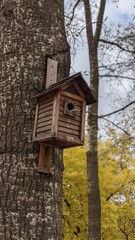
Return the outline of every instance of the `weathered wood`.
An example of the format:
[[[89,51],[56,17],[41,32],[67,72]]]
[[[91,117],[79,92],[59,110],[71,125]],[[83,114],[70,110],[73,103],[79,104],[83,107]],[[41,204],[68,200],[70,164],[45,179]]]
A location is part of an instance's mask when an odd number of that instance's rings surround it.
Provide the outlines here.
[[[38,112],[39,104],[37,102],[36,106],[35,117],[34,127],[33,132],[33,141],[35,138],[36,134],[37,122],[38,116]]]
[[[39,119],[44,118],[46,121],[47,117],[53,116],[52,115],[52,110],[44,113],[39,114],[38,117],[38,122],[39,120]]]
[[[81,121],[81,116],[75,116],[75,118],[71,118],[71,117],[62,113],[64,112],[60,110],[59,112],[59,116],[63,117],[63,116],[68,118],[66,119],[72,119],[72,122],[74,119],[74,123],[76,121]]]
[[[39,159],[38,168],[38,172],[49,173],[50,173],[50,172],[52,157],[53,148],[49,146],[49,147],[42,144],[40,144],[40,150]]]
[[[60,103],[60,105],[64,105],[64,103],[66,99],[69,100],[72,98],[61,96]],[[77,102],[75,99],[71,99],[75,102],[75,104],[80,107],[82,106],[83,99],[80,100],[82,101],[77,100]]]
[[[47,107],[51,105],[53,105],[53,101],[49,101],[47,102],[43,102],[43,103],[39,105],[39,109],[42,109]]]
[[[81,97],[82,96],[85,100],[85,94],[84,93],[78,85],[77,82],[74,82],[73,84],[79,93]]]
[[[66,133],[69,134],[73,135],[72,134],[79,137],[80,135],[80,133],[79,132],[75,130],[69,129],[65,127],[58,126],[58,131],[64,132],[66,134]],[[65,139],[66,137],[66,136],[65,134]]]
[[[67,142],[67,146],[73,144],[78,144],[79,146],[80,142],[80,138],[75,135],[71,134],[73,135],[67,134],[69,135],[66,134],[65,136],[65,132],[61,131],[59,131],[58,134],[58,138],[62,140]]]
[[[42,127],[36,129],[38,130],[36,131],[37,133],[42,132],[46,132],[47,130],[51,130],[51,125],[49,125],[47,126]]]
[[[55,61],[51,59],[48,58],[47,62],[47,66],[46,81],[46,87],[45,85],[46,89],[51,85],[57,82],[57,61]]]
[[[45,121],[40,123],[37,123],[37,129],[45,126],[53,124],[52,123],[52,121],[50,119],[49,121]]]
[[[56,137],[57,136],[58,126],[58,122],[59,112],[60,98],[60,93],[58,93],[55,95],[53,109],[52,125],[52,136]]]
[[[70,118],[65,117],[67,116],[59,116],[59,124],[61,122],[75,125],[76,126],[81,126],[81,125],[80,121],[72,121],[72,119]]]
[[[41,123],[46,122],[50,120],[52,120],[52,114],[48,115],[46,115],[48,116],[44,118],[44,116],[40,118],[39,117],[37,123]]]
[[[45,108],[39,109],[39,114],[53,110],[53,104],[49,105],[49,106]]]
[[[69,97],[71,99],[77,100],[82,102],[83,100],[81,96],[75,95],[72,94],[61,90],[61,95],[64,96]]]
[[[75,130],[79,132],[80,130],[80,126],[77,126],[71,123],[70,124],[66,122],[59,121],[59,125],[60,127],[64,127],[68,129]]]

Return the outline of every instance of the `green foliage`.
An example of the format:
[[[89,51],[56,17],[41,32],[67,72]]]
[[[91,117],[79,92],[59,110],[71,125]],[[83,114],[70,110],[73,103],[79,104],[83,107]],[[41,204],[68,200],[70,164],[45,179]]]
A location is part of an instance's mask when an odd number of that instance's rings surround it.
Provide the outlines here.
[[[100,189],[102,213],[102,240],[124,240],[126,239],[131,240],[135,239],[135,185],[134,187],[135,179],[135,164],[133,150],[134,146],[131,140],[125,139],[128,138],[124,135],[116,136],[115,132],[112,134],[113,138],[99,144],[99,169]],[[77,239],[84,240],[88,239],[87,232],[87,192],[86,169],[85,153],[86,151],[85,146],[76,148],[65,150],[64,155],[65,170],[64,177],[63,202],[63,222],[64,240],[74,239],[73,240]]]

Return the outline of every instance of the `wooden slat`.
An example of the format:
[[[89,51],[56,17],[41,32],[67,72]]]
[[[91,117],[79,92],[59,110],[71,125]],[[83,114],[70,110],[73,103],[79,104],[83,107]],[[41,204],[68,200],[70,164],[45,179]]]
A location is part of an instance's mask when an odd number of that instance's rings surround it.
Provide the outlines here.
[[[44,132],[48,130],[51,130],[51,125],[50,125],[43,127],[39,128],[38,127],[36,132],[38,133],[41,132]]]
[[[64,91],[61,91],[61,95],[67,97],[68,97],[73,100],[81,101],[82,103],[83,99],[81,96],[79,96],[75,95]]]
[[[35,119],[33,133],[33,142],[35,140],[36,132],[37,125],[38,113],[38,106],[39,108],[38,102],[36,106]]]
[[[46,112],[38,115],[38,120],[42,118],[46,118],[50,116],[52,116],[52,110],[47,112]]]
[[[60,93],[59,92],[55,95],[54,100],[53,110],[52,123],[52,136],[56,137],[57,136],[58,124],[59,111],[60,97]]]
[[[71,122],[70,124],[68,123],[59,121],[59,126],[62,127],[69,129],[78,131],[79,132],[80,131],[80,127],[72,124]]]
[[[46,102],[44,103],[39,105],[39,109],[47,108],[48,106],[53,105],[53,101],[49,101],[47,104]]]
[[[53,109],[53,105],[51,105],[47,107],[42,109],[39,109],[39,114],[50,111]]]
[[[81,109],[76,108],[75,115],[75,117],[78,116],[80,117],[81,115]],[[63,112],[64,115],[64,109],[61,105],[60,107],[60,111]],[[65,114],[65,116],[70,116],[67,114]]]
[[[37,123],[41,123],[46,122],[50,120],[51,120],[52,123],[52,115],[48,115],[50,116],[39,118],[37,122]]]
[[[47,122],[42,122],[37,124],[37,128],[40,128],[45,126],[53,124],[52,123],[52,121],[45,121]]]
[[[81,124],[80,121],[77,121],[75,118],[74,121],[71,118],[67,118],[65,115],[64,116],[59,116],[59,122],[64,122],[64,123],[72,124],[76,126],[81,126]],[[65,117],[64,117],[65,116]]]
[[[67,115],[65,115],[63,111],[60,111],[59,114],[59,116],[64,116],[68,118],[66,119],[72,119],[74,121],[81,121],[81,116],[75,116],[75,118],[71,117]]]
[[[70,129],[66,129],[68,128],[58,126],[58,131],[64,132],[65,133],[69,134],[73,135],[71,134],[78,136],[79,138],[80,134],[78,131]]]

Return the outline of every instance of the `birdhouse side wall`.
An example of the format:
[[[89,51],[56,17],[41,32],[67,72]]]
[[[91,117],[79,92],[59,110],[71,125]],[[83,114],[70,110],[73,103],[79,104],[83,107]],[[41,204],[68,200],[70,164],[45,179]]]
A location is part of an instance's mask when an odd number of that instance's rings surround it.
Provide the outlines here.
[[[45,97],[47,98],[42,97],[38,102],[38,109],[36,125],[36,129],[35,140],[41,142],[41,141],[46,139],[50,137],[51,135],[52,124],[53,108],[54,96],[50,95],[52,96]]]

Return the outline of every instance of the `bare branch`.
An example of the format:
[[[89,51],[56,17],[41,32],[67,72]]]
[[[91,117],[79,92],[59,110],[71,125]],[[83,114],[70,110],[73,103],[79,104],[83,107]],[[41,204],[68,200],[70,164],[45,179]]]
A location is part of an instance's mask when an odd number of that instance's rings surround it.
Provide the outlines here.
[[[98,118],[102,118],[107,117],[119,112],[124,110],[135,103],[135,100],[133,101],[121,108],[117,110],[107,114],[98,116]]]
[[[133,51],[123,48],[120,44],[106,40],[102,39],[99,39],[99,41],[107,44],[113,45],[117,47],[126,52],[128,52],[134,54],[135,54],[135,51]]]
[[[99,75],[99,77],[105,77],[118,78],[126,79],[131,80],[135,80],[135,78],[129,77],[128,76],[116,75],[107,74],[105,75]]]
[[[127,131],[116,124],[108,119],[104,118],[102,119],[112,124],[119,129],[123,131],[126,135],[130,136],[130,135]]]
[[[68,24],[67,22],[67,26],[69,26],[71,23],[73,21],[76,8],[79,4],[81,0],[77,0],[77,1],[74,6],[72,12],[72,16],[70,18],[68,17],[70,20]]]

